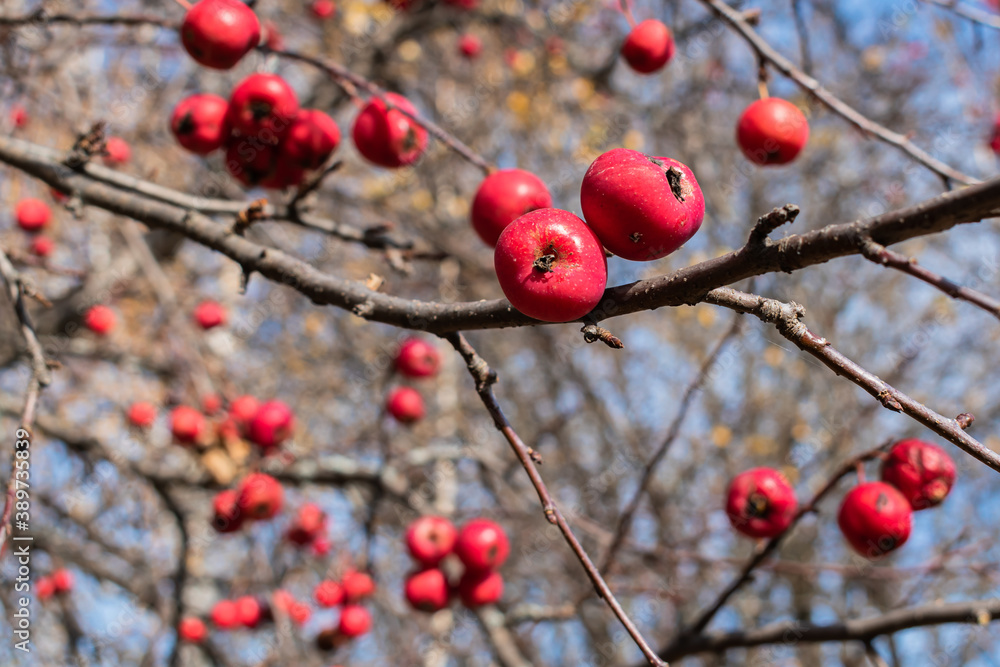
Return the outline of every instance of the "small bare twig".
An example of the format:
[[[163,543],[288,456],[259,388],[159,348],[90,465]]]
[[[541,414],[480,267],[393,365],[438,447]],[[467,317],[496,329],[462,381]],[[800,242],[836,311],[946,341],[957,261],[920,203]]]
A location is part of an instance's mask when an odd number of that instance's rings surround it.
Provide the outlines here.
[[[774,208],[770,212],[759,217],[750,234],[747,244],[750,246],[761,245],[765,243],[769,235],[776,229],[786,224],[792,224],[800,212],[800,207],[790,203],[778,208]]]
[[[620,349],[624,348],[623,342],[608,330],[595,324],[588,324],[581,328],[585,340],[588,344],[600,341],[614,349]]]
[[[947,10],[957,15],[981,25],[991,28],[1000,30],[1000,16],[965,4],[961,4],[956,0],[921,0],[924,2]]]

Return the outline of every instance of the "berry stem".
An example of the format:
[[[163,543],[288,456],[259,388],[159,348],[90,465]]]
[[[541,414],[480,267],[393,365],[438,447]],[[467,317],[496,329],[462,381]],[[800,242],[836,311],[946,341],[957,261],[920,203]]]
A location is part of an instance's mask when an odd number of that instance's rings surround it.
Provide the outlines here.
[[[186,10],[190,10],[192,7],[191,3],[186,0],[175,0],[178,4]]]
[[[621,9],[626,19],[629,24],[630,28],[635,28],[637,22],[633,14],[628,0],[620,0]]]
[[[860,460],[856,462],[856,470],[859,484],[863,484],[866,482],[866,478],[864,468],[864,462]]]

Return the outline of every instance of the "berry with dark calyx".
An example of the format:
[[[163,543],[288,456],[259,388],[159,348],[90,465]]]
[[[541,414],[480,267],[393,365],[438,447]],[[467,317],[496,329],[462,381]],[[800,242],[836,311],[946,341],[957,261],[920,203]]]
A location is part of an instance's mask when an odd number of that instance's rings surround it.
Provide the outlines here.
[[[324,580],[317,585],[313,593],[315,601],[322,607],[326,608],[330,608],[338,606],[344,601],[345,597],[344,589],[338,582],[331,580]]]
[[[179,144],[189,151],[199,155],[206,155],[222,147],[229,137],[230,129],[226,120],[229,104],[224,98],[213,94],[196,94],[183,99],[174,109],[171,119],[171,129]]]
[[[451,522],[443,517],[433,516],[423,516],[411,523],[406,532],[406,543],[411,556],[425,567],[436,567],[442,559],[453,551],[457,536],[457,530]]]
[[[466,567],[469,570],[480,572],[499,568],[505,561],[509,554],[509,541],[503,528],[489,519],[472,519],[462,527],[457,537],[454,552]]]
[[[16,105],[10,110],[10,118],[15,128],[21,128],[26,126],[30,122],[30,117],[24,106]]]
[[[956,469],[953,461],[944,450],[930,443],[914,439],[906,439],[894,444],[882,465],[881,480],[897,488],[907,499],[914,512],[940,504],[952,489],[956,476]]]
[[[55,594],[65,594],[72,591],[74,583],[73,575],[70,571],[63,568],[60,568],[52,572],[50,576],[53,584]]]
[[[265,451],[278,447],[291,436],[295,424],[294,413],[284,402],[277,400],[271,400],[262,404],[248,425],[248,438]]]
[[[440,569],[430,568],[413,574],[406,579],[404,586],[404,594],[408,602],[414,609],[425,612],[435,612],[447,607],[450,599],[450,587],[446,576]]]
[[[228,533],[238,531],[242,525],[243,515],[238,504],[239,495],[238,491],[233,489],[220,491],[213,499],[213,509],[212,526],[217,532]]]
[[[225,159],[225,165],[228,172],[237,180],[244,185],[249,187],[262,185],[264,181],[274,178],[276,167],[278,151],[277,147],[265,144],[249,139],[233,139],[226,150]]]
[[[648,19],[635,26],[630,32],[621,49],[621,54],[631,68],[638,73],[649,74],[662,69],[669,61],[674,53],[675,47],[674,42],[670,29],[664,24],[658,20]]]
[[[621,148],[602,153],[588,168],[581,187],[581,202],[584,218],[606,248],[622,258],[638,261],[648,261],[661,258],[677,250],[699,230],[705,214],[705,201],[701,190],[692,172],[686,165],[667,157],[651,157],[637,151]]]
[[[313,503],[306,503],[299,508],[294,520],[287,533],[287,539],[291,542],[298,545],[309,545],[326,529],[326,515],[320,507]]]
[[[733,528],[744,535],[755,538],[771,538],[785,531],[794,517],[797,509],[797,501],[794,491],[783,474],[777,470],[762,467],[748,470],[738,475],[730,482],[727,495],[726,511]]]
[[[496,603],[502,597],[503,589],[503,578],[498,572],[492,571],[479,572],[472,570],[467,570],[462,576],[457,589],[460,598],[465,606],[470,609]]]
[[[484,179],[477,190],[471,208],[471,223],[479,237],[488,245],[495,246],[500,235],[509,224],[519,217],[534,210],[552,207],[552,198],[544,182],[532,173],[521,169],[509,169],[493,172]]]
[[[205,623],[200,619],[196,617],[183,617],[178,624],[178,633],[180,641],[197,644],[203,642],[207,637],[207,629]]]
[[[55,243],[51,238],[44,236],[36,236],[31,241],[29,248],[31,254],[41,258],[46,258],[51,255],[55,248]]]
[[[154,423],[157,413],[156,407],[147,402],[135,402],[129,408],[127,414],[127,418],[130,424],[137,428],[149,428]]]
[[[353,638],[361,636],[365,634],[371,629],[372,621],[371,616],[366,608],[356,605],[346,605],[342,609],[338,626],[339,633],[344,636],[349,638]]]
[[[205,419],[203,414],[194,408],[182,405],[175,408],[171,413],[171,432],[174,438],[178,443],[187,445],[196,443],[204,431],[205,425]]]
[[[210,68],[224,70],[232,68],[252,49],[257,46],[260,38],[260,24],[253,10],[238,0],[201,0],[187,12],[180,29],[181,41],[186,51],[199,63]]]
[[[356,147],[363,157],[376,165],[388,168],[395,168],[412,164],[417,161],[426,149],[428,142],[428,132],[402,111],[416,115],[416,108],[403,96],[393,93],[385,93],[385,100],[377,97],[372,97],[356,118],[352,129],[352,137]],[[386,100],[396,108],[389,109]]]
[[[276,145],[287,133],[299,110],[298,100],[294,91],[282,77],[267,73],[255,73],[247,77],[234,88],[229,101],[228,122],[234,131],[247,138],[263,144]]]
[[[911,532],[912,512],[910,504],[902,493],[894,487],[883,482],[870,482],[857,485],[844,496],[838,515],[838,524],[842,532],[855,551],[868,559],[875,560],[900,547],[906,542]]]
[[[366,573],[353,570],[349,570],[342,576],[341,581],[346,601],[349,603],[357,602],[364,598],[369,596],[374,593],[376,586],[371,576]]]
[[[124,139],[113,136],[108,138],[105,144],[105,154],[103,158],[104,163],[109,166],[116,166],[123,165],[129,162],[131,158],[131,149],[128,143]]]
[[[341,133],[336,123],[329,115],[317,110],[302,110],[292,123],[280,148],[280,155],[298,168],[309,171],[321,168],[340,145]]]
[[[395,369],[403,375],[414,378],[430,377],[436,375],[440,367],[441,360],[439,351],[433,344],[420,338],[408,338],[401,345],[395,360]]]
[[[559,209],[543,208],[523,215],[508,225],[498,239],[494,254],[494,266],[501,289],[515,309],[530,317],[547,322],[568,322],[584,316],[600,302],[607,284],[607,263],[601,243],[591,228],[573,214]]]
[[[230,600],[221,600],[214,605],[210,613],[210,617],[214,625],[221,630],[227,630],[240,626],[240,621],[236,604]]]
[[[459,38],[458,44],[459,52],[466,58],[470,60],[476,59],[480,54],[482,50],[482,42],[480,38],[474,34],[466,33]]]
[[[106,336],[110,334],[115,327],[117,320],[115,313],[111,308],[103,305],[94,305],[85,312],[83,319],[84,325],[95,334],[99,336]]]
[[[264,520],[272,518],[281,510],[284,496],[282,486],[276,479],[264,473],[251,473],[239,484],[237,504],[240,510],[248,520]]]
[[[51,212],[47,204],[39,199],[31,198],[20,200],[15,209],[15,216],[18,227],[24,231],[31,233],[37,233],[47,226],[51,218]]]
[[[784,99],[776,98],[766,98],[754,102],[745,109],[738,122],[737,129],[737,141],[746,158],[759,165],[784,165],[794,160],[807,143],[809,135],[809,127],[807,119],[797,107]]]
[[[395,419],[403,424],[412,424],[422,419],[425,415],[424,401],[420,393],[410,387],[403,387],[394,388],[386,398],[386,411]]]

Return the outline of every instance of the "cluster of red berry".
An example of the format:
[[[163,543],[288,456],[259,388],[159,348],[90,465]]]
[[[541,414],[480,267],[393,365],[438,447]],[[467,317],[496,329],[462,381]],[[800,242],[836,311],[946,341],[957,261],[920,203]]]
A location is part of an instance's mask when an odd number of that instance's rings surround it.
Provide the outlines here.
[[[49,575],[40,577],[35,584],[35,592],[39,600],[43,601],[49,599],[54,595],[67,594],[72,591],[74,582],[73,574],[64,568],[60,568],[51,572]]]
[[[435,346],[421,338],[409,338],[403,342],[395,358],[395,370],[404,377],[416,379],[433,377],[438,373],[441,361],[439,352]],[[401,386],[391,389],[386,398],[386,410],[395,419],[403,424],[413,424],[425,416],[425,407],[422,395],[415,389],[409,386]]]
[[[480,518],[471,520],[458,532],[451,522],[444,518],[435,516],[424,516],[410,524],[406,534],[406,544],[411,555],[418,564],[418,569],[407,578],[404,587],[405,598],[413,608],[426,612],[434,612],[445,608],[456,595],[467,608],[475,608],[497,602],[503,594],[503,579],[498,570],[509,554],[509,541],[502,527],[492,521]],[[448,574],[454,574],[450,582]]]
[[[867,482],[863,480],[843,497],[838,516],[838,524],[844,536],[856,552],[869,559],[877,559],[903,545],[910,536],[913,512],[935,506],[943,501],[953,486],[956,475],[954,463],[944,451],[935,445],[914,439],[896,442],[884,459],[881,472],[881,481]],[[733,528],[744,535],[756,538],[773,538],[785,532],[798,512],[798,505],[793,488],[782,473],[770,468],[755,468],[739,474],[729,483],[726,510]]]

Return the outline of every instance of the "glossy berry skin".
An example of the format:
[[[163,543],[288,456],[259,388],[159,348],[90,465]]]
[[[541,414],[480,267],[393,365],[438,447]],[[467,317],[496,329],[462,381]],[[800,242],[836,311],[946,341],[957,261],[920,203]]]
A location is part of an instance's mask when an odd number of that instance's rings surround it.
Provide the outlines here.
[[[394,388],[386,398],[386,410],[394,419],[404,424],[412,424],[422,419],[425,415],[424,401],[420,393],[410,387],[403,387]]]
[[[47,204],[39,199],[31,198],[20,200],[15,209],[15,216],[18,227],[24,231],[31,233],[37,233],[47,226],[51,218],[51,212]]]
[[[581,202],[584,218],[604,245],[613,253],[623,258],[636,261],[648,261],[661,258],[677,250],[699,230],[705,214],[705,200],[694,175],[686,165],[667,157],[653,157],[628,149],[614,149],[601,155],[593,162],[584,176],[581,191]]]
[[[185,617],[178,623],[178,632],[180,641],[197,644],[203,642],[207,637],[207,629],[205,624],[201,619],[194,617]]]
[[[68,570],[61,568],[54,571],[50,576],[56,594],[64,594],[72,591],[74,583],[74,579],[72,573]]]
[[[128,143],[122,138],[113,136],[107,139],[105,146],[106,153],[103,158],[104,163],[109,166],[118,166],[123,165],[129,162],[131,158],[131,149]]]
[[[241,183],[246,186],[260,186],[265,179],[273,178],[278,154],[277,147],[239,139],[234,140],[228,145],[225,156],[225,165],[230,174]]]
[[[465,524],[460,531],[456,540],[454,552],[466,567],[469,570],[480,572],[499,568],[505,561],[509,554],[509,541],[502,527],[492,521],[485,519],[474,519]]]
[[[208,330],[225,324],[227,320],[227,314],[225,308],[220,304],[214,301],[203,301],[194,309],[194,318],[196,323],[204,330]]]
[[[663,68],[673,56],[675,49],[674,41],[670,29],[660,21],[648,19],[635,26],[628,35],[621,49],[621,54],[631,68],[635,71],[642,74],[650,74]]]
[[[240,621],[238,612],[235,602],[228,600],[222,600],[215,604],[210,613],[210,617],[214,625],[219,629],[226,630],[240,626]]]
[[[237,0],[201,0],[187,12],[180,29],[181,40],[185,49],[195,61],[204,66],[215,69],[226,70],[236,65],[248,51],[256,47],[260,39],[260,24],[254,12],[245,4]]]
[[[205,419],[202,413],[194,408],[182,405],[175,408],[171,413],[170,418],[172,435],[178,443],[187,445],[195,443],[204,431],[205,425]]]
[[[253,138],[262,144],[276,145],[287,132],[300,110],[295,92],[282,77],[267,73],[256,73],[247,77],[234,88],[229,101],[228,120],[233,130],[246,137]]]
[[[174,109],[171,119],[171,130],[179,144],[189,151],[199,155],[206,155],[222,147],[229,136],[230,130],[226,119],[229,105],[225,98],[212,94],[196,94],[183,99]]]
[[[729,486],[727,496],[726,511],[733,528],[746,536],[756,538],[771,538],[785,531],[790,524],[797,510],[797,501],[794,491],[783,474],[776,470],[762,467],[749,470],[734,477]]]
[[[923,510],[940,504],[952,489],[956,476],[956,469],[954,463],[944,450],[930,443],[914,439],[907,439],[896,443],[891,449],[882,467],[881,480],[896,488],[906,497],[913,511]]]
[[[737,141],[746,158],[759,165],[781,165],[789,163],[796,158],[808,141],[809,129],[807,120],[803,114],[796,106],[785,100],[778,98],[766,98],[753,103],[746,108],[738,121],[737,130]]]
[[[543,208],[523,215],[508,225],[498,239],[494,254],[494,266],[501,289],[514,308],[530,317],[547,322],[565,322],[575,320],[589,313],[601,301],[607,282],[607,264],[601,243],[590,227],[572,213],[554,208]]]
[[[894,487],[883,482],[870,482],[856,486],[845,495],[838,514],[838,524],[845,537],[857,553],[871,560],[875,560],[900,547],[906,542],[911,532],[912,510],[905,496]]]
[[[106,306],[102,305],[95,305],[86,311],[83,318],[84,325],[95,334],[99,336],[107,336],[112,332],[116,324],[117,318],[113,310]]]
[[[263,403],[248,425],[248,438],[264,450],[269,450],[279,446],[292,435],[295,423],[293,411],[285,404],[277,399]]]
[[[401,345],[395,360],[395,367],[398,372],[407,377],[415,378],[430,377],[436,375],[439,370],[441,361],[439,352],[433,344],[420,338],[408,338]]]
[[[316,18],[323,19],[327,19],[333,16],[336,12],[336,4],[330,0],[314,0],[310,6],[310,11]]]
[[[43,576],[35,583],[35,593],[38,599],[43,601],[52,597],[55,593],[55,587],[51,577]]]
[[[317,110],[302,110],[292,123],[281,146],[280,156],[298,168],[311,171],[321,168],[340,145],[341,135],[338,125],[329,115]]]
[[[458,594],[463,604],[469,608],[473,608],[496,603],[502,597],[503,589],[503,578],[498,572],[490,571],[480,572],[469,570],[463,574],[458,586]]]
[[[287,533],[287,539],[294,544],[302,546],[310,544],[325,531],[327,518],[324,512],[317,504],[307,503],[299,507],[294,520]]]
[[[213,509],[212,526],[217,532],[224,533],[235,532],[241,528],[243,520],[243,515],[238,505],[239,494],[237,490],[230,489],[219,492],[213,499]]]
[[[254,520],[264,520],[272,518],[280,511],[283,503],[283,488],[277,480],[265,473],[251,473],[239,484],[237,504],[241,512],[248,518]]]
[[[346,637],[353,638],[366,634],[371,628],[372,621],[371,616],[366,608],[356,605],[346,605],[342,609],[338,626],[339,633]]]
[[[55,244],[53,240],[45,236],[37,236],[32,239],[29,248],[31,253],[36,256],[42,258],[46,258],[50,256],[54,250]]]
[[[458,41],[458,47],[461,55],[470,60],[476,59],[480,54],[482,50],[482,42],[478,36],[470,33],[466,33],[461,36]]]
[[[262,620],[264,615],[262,607],[259,601],[252,596],[242,596],[234,601],[237,619],[240,625],[251,629],[257,627]]]
[[[453,551],[457,537],[457,530],[451,522],[443,517],[433,516],[424,516],[410,523],[406,533],[406,542],[410,555],[424,567],[435,567],[449,554]]]
[[[314,590],[314,599],[321,607],[330,608],[340,605],[345,599],[344,589],[338,582],[331,580],[323,580]]]
[[[385,98],[397,108],[389,109],[382,98],[372,98],[357,116],[352,129],[352,138],[359,153],[370,162],[376,165],[388,168],[397,168],[415,163],[426,149],[428,142],[427,131],[398,109],[402,109],[412,114],[416,114],[416,108],[403,96],[393,93],[386,93]]]
[[[406,580],[404,586],[404,594],[409,604],[416,610],[430,613],[435,612],[447,607],[450,599],[450,589],[448,581],[443,572],[435,567],[412,574]]]
[[[135,402],[129,408],[127,414],[127,418],[130,424],[137,428],[149,428],[154,423],[157,413],[156,407],[147,402]]]
[[[473,200],[471,210],[471,224],[479,236],[487,245],[495,246],[503,230],[518,217],[535,210],[553,206],[551,196],[544,182],[532,173],[519,169],[509,169],[494,172],[487,176],[480,185]]]
[[[245,429],[253,418],[258,412],[260,408],[260,403],[253,395],[242,395],[233,400],[230,404],[229,411],[230,415],[240,427]]]
[[[354,603],[374,593],[376,586],[371,576],[366,573],[352,570],[348,570],[342,577],[341,583],[347,603]]]

